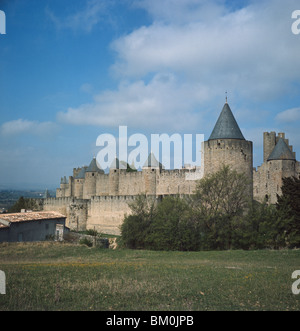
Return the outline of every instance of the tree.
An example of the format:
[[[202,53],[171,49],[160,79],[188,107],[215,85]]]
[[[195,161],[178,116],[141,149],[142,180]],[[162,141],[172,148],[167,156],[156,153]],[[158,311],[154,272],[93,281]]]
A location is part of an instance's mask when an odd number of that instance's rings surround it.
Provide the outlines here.
[[[225,215],[231,217],[241,214],[246,206],[249,204],[250,198],[247,192],[250,184],[250,182],[246,175],[230,170],[229,166],[222,166],[219,171],[204,177],[198,182],[195,193],[195,201],[198,202],[198,209],[207,216],[211,218],[221,215]]]
[[[28,198],[24,198],[22,195],[15,204],[11,207],[8,210],[9,213],[15,213],[19,212],[23,209],[30,210],[34,210],[39,208],[35,199]]]
[[[199,246],[199,229],[197,228],[197,224],[192,217],[191,209],[189,203],[185,199],[178,196],[168,196],[163,198],[157,207],[157,212],[150,227],[150,231],[147,240],[147,245],[151,248],[158,250],[176,250],[181,251],[198,250]]]
[[[129,204],[131,211],[131,215],[126,215],[123,222],[121,226],[121,242],[120,244],[128,248],[137,249],[141,249],[146,248],[146,242],[149,232],[152,221],[156,212],[156,202],[154,199],[150,198],[143,194],[144,195],[138,195],[136,199],[133,203]]]
[[[199,238],[200,234],[197,221],[193,217],[189,203],[184,199],[177,196],[168,196],[163,198],[159,203],[151,198],[141,195],[130,206],[132,213],[128,216],[126,216],[121,227],[122,243],[126,248],[141,249],[168,250],[178,250],[182,251],[195,250],[199,250],[200,244]]]
[[[285,231],[288,238],[288,242],[290,247],[300,247],[300,180],[295,177],[288,177],[283,179],[283,184],[281,188],[282,194],[281,196],[277,195],[277,202],[276,207],[279,213],[284,217],[290,221],[286,225]]]
[[[193,205],[193,209],[197,216],[201,224],[203,245],[206,249],[225,249],[232,248],[233,238],[234,233],[238,225],[237,219],[242,216],[246,209],[250,205],[251,199],[248,193],[250,182],[245,174],[241,174],[233,170],[230,170],[229,166],[223,165],[218,172],[209,175],[201,179],[197,184],[195,194]]]
[[[278,211],[274,205],[267,204],[266,200],[262,203],[255,201],[253,203],[244,217],[236,234],[237,240],[237,246],[246,249],[252,248],[253,249],[259,249],[268,248],[277,249],[286,247],[289,237],[286,230],[288,227],[291,219],[286,212],[286,210]]]
[[[125,247],[137,249],[174,250],[186,251],[191,250],[233,249],[256,249],[269,248],[278,249],[284,247],[300,247],[300,200],[300,179],[285,179],[282,189],[283,194],[278,199],[277,206],[270,205],[265,201],[261,203],[252,200],[249,194],[249,179],[243,174],[230,170],[228,166],[223,166],[219,171],[204,178],[199,181],[194,194],[192,198],[174,196],[163,197],[161,201],[141,195],[130,205],[131,214],[125,218],[121,228],[122,240]]]
[[[282,194],[281,196],[277,195],[277,208],[282,208],[280,207],[286,204],[290,207],[291,211],[291,212],[296,219],[300,221],[300,180],[295,177],[285,177],[287,178],[283,178],[283,184],[281,188]]]

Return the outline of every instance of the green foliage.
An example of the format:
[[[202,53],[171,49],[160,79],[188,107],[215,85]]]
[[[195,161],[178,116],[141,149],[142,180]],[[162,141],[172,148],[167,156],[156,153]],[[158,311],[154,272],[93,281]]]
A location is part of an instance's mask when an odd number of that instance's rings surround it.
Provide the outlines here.
[[[82,245],[85,245],[89,247],[92,247],[93,245],[92,241],[85,237],[83,238],[78,242]]]
[[[179,250],[186,251],[199,249],[200,236],[200,232],[198,228],[198,222],[196,222],[192,214],[192,211],[187,201],[176,196],[169,196],[164,198],[158,203],[152,199],[150,200],[144,195],[140,195],[134,203],[130,205],[132,211],[131,215],[125,217],[124,221],[121,227],[121,241],[124,247],[136,249],[171,250]]]
[[[278,200],[276,205],[278,213],[282,215],[288,215],[289,222],[287,222],[285,229],[288,239],[288,247],[300,247],[300,179],[293,177],[289,177],[287,178],[283,178],[282,194],[281,196],[277,196]]]
[[[88,235],[95,236],[95,237],[99,235],[100,235],[97,230],[92,229],[88,229],[87,231],[86,229],[86,234]]]
[[[278,200],[277,206],[269,205],[265,202],[261,203],[249,200],[249,182],[245,176],[229,169],[229,167],[223,166],[218,172],[204,178],[199,181],[194,195],[189,199],[176,196],[166,196],[159,202],[149,199],[144,195],[139,196],[130,206],[132,213],[126,216],[121,228],[123,246],[128,248],[141,249],[192,251],[203,250],[251,249],[259,249],[268,248],[277,249],[285,247],[300,247],[299,195],[300,181],[295,179],[284,181],[283,194]]]
[[[137,170],[135,168],[131,167],[130,166],[127,162],[127,165],[126,172],[137,172]]]
[[[235,171],[231,171],[228,166],[224,166],[217,172],[209,175],[200,180],[197,185],[195,195],[195,201],[194,208],[200,212],[207,220],[211,220],[215,218],[224,217],[230,218],[234,216],[241,215],[244,209],[249,202],[249,188],[250,182],[244,174],[240,174]]]
[[[164,198],[158,206],[156,215],[151,224],[149,234],[147,240],[148,248],[152,248],[158,250],[179,250],[183,251],[192,250],[196,250],[200,235],[198,225],[193,218],[187,201],[177,196],[173,197],[169,196]]]
[[[24,198],[22,195],[15,204],[11,207],[8,210],[9,213],[16,213],[21,211],[21,209],[32,210],[34,210],[38,208],[38,206],[35,199],[29,198]]]
[[[120,245],[124,245],[126,247],[134,249],[139,249],[146,248],[146,243],[150,226],[153,218],[156,212],[156,201],[152,199],[147,198],[146,195],[139,195],[133,203],[129,205],[131,209],[132,214],[128,216],[126,215],[123,223],[121,227],[122,236],[120,241]]]
[[[283,205],[287,204],[289,207],[292,215],[299,221],[300,221],[300,179],[298,179],[294,177],[286,177],[288,178],[283,178],[283,185],[281,189],[282,191],[282,196],[278,196],[278,201],[277,206],[280,208],[282,204]]]
[[[267,248],[278,249],[286,246],[288,241],[288,237],[285,230],[290,220],[285,212],[279,213],[273,205],[269,205],[265,202],[262,203],[254,202],[245,215],[241,220],[241,224],[236,234],[236,247],[258,249]]]

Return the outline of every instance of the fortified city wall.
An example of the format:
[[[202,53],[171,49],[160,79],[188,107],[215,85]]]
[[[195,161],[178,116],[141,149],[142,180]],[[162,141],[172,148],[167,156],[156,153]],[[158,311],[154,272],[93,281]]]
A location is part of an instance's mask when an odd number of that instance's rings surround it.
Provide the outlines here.
[[[66,225],[73,230],[81,231],[87,229],[95,229],[100,232],[115,234],[119,234],[124,215],[130,213],[129,203],[134,201],[139,194],[145,194],[159,200],[161,196],[170,195],[190,195],[194,193],[198,180],[217,171],[223,164],[240,173],[244,173],[249,180],[249,197],[261,202],[265,200],[273,205],[277,200],[277,194],[281,194],[282,178],[293,176],[299,178],[300,174],[300,164],[296,159],[295,153],[284,133],[267,132],[263,133],[263,164],[257,168],[253,168],[253,149],[252,142],[245,139],[235,119],[227,102],[226,102],[211,134],[209,139],[202,144],[201,167],[186,167],[182,169],[168,170],[164,169],[162,164],[157,161],[151,152],[141,171],[134,171],[126,169],[120,169],[119,165],[121,161],[115,159],[108,174],[98,167],[95,157],[89,165],[79,168],[74,168],[72,176],[62,178],[60,186],[56,192],[56,198],[48,198],[44,200],[43,209],[48,211],[52,210],[67,215]]]

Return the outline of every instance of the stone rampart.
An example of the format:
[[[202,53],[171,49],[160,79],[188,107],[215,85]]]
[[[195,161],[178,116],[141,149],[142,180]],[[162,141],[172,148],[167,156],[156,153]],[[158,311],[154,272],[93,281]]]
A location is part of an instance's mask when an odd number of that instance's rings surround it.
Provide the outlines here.
[[[132,202],[136,199],[136,196],[96,196],[91,198],[90,202],[88,205],[88,212],[87,229],[94,229],[102,233],[115,234],[120,235],[120,227],[124,219],[125,214],[130,214],[131,210],[128,204]]]
[[[48,198],[44,200],[43,210],[48,211],[57,211],[66,216],[66,226],[72,230],[81,231],[85,230],[87,225],[87,212],[88,208],[89,200],[77,199],[73,197],[72,198],[68,197],[69,198]]]

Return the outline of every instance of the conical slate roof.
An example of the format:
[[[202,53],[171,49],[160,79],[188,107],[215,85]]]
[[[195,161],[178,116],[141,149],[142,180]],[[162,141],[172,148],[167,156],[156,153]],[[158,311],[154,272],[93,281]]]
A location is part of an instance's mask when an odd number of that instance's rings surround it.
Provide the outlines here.
[[[76,177],[74,178],[77,179],[83,179],[85,178],[85,174],[87,167],[85,166],[86,167],[82,167],[80,171]]]
[[[155,155],[151,152],[148,157],[143,167],[148,168],[146,167],[151,168],[163,168],[162,164],[158,161],[157,160],[155,157]]]
[[[209,138],[209,140],[218,139],[236,139],[245,140],[245,139],[237,123],[227,102],[226,102],[219,117],[211,134]]]
[[[99,169],[99,167],[97,165],[96,158],[94,157],[89,166],[86,170],[86,172],[103,172],[103,170]]]
[[[285,142],[282,138],[280,138],[274,148],[269,157],[267,161],[274,160],[295,160],[295,158],[292,152]]]

